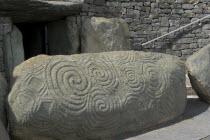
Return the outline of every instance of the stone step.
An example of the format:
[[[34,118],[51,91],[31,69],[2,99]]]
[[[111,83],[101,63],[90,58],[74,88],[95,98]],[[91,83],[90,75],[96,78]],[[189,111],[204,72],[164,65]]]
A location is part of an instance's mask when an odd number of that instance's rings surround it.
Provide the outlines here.
[[[190,80],[187,74],[186,75],[186,80],[187,94],[190,95],[197,95],[193,88],[192,87]]]

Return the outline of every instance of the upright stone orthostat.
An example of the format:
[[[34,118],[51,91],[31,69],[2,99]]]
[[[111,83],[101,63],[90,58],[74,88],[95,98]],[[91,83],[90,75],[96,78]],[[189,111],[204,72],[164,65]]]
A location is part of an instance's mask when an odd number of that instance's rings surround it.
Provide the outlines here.
[[[3,58],[4,54],[3,49],[4,44],[3,42],[4,38],[7,33],[11,32],[12,24],[11,19],[7,17],[1,17],[0,15],[0,72],[4,72],[5,71],[4,60],[4,56]]]
[[[128,51],[122,52],[116,52],[89,54],[84,54],[68,56],[47,56],[43,55],[31,58],[15,68],[14,74],[17,79],[9,95],[9,105],[11,133],[14,138],[18,138],[22,140],[41,140],[74,140],[78,138],[83,139],[96,139],[112,137],[119,134],[128,132],[141,130],[176,118],[184,112],[186,101],[185,70],[185,65],[178,57],[155,53],[136,52]]]
[[[203,48],[189,58],[187,59],[187,63],[186,63],[190,80],[193,88],[196,92],[200,98],[202,100],[210,104],[210,45],[207,45],[207,46]]]
[[[25,60],[24,53],[24,51],[22,39],[22,35],[18,28],[15,26],[13,26],[12,31],[9,33],[5,35],[4,42],[3,50],[4,52],[4,58],[6,71],[7,77],[10,83],[11,82],[12,82],[13,71],[15,67],[21,63]]]
[[[81,30],[82,28],[81,39],[81,49],[82,53],[91,53],[102,52],[117,51],[128,50],[132,50],[132,48],[129,41],[130,35],[129,28],[126,22],[122,19],[112,18],[108,19],[108,18],[97,17],[87,18],[85,16],[82,20],[82,25]]]
[[[62,20],[51,22],[47,24],[48,42],[48,54],[51,55],[65,55],[78,54],[79,52],[80,43],[79,34],[79,25],[77,25],[77,21],[76,17],[69,17],[65,20]]]
[[[4,125],[5,126],[7,125],[6,110],[6,99],[8,92],[8,87],[7,83],[5,79],[2,75],[0,71],[0,120]]]
[[[4,125],[2,123],[0,119],[0,140],[10,140],[9,136],[6,130]]]

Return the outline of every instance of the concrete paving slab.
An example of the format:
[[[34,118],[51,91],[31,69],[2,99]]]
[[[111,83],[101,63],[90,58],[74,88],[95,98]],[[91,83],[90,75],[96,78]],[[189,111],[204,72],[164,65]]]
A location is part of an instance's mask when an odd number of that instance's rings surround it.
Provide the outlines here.
[[[189,96],[188,98],[188,102],[187,107],[185,112],[182,116],[175,120],[167,123],[165,123],[156,127],[143,132],[130,133],[128,134],[122,135],[116,138],[115,140],[210,140],[210,105],[200,101],[199,100],[197,96]]]

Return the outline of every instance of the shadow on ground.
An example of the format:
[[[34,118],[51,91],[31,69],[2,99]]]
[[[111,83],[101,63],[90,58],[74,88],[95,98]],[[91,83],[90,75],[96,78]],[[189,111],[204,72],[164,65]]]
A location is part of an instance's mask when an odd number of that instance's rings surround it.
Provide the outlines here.
[[[187,105],[186,109],[184,114],[178,118],[172,121],[167,122],[152,128],[139,132],[129,133],[122,135],[119,136],[114,139],[117,140],[122,140],[127,139],[131,137],[134,137],[145,134],[149,132],[153,131],[170,126],[172,126],[173,125],[189,119],[191,119],[207,111],[208,110],[210,105],[206,104],[207,103],[202,102],[197,98],[188,98]],[[203,137],[205,137],[204,135]],[[210,135],[210,132],[209,133]]]

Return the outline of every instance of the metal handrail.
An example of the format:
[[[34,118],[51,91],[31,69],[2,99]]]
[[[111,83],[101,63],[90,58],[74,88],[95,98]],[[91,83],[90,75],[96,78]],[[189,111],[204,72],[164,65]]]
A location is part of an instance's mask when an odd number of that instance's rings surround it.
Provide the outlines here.
[[[151,40],[147,42],[142,44],[142,46],[144,46],[155,41],[165,37],[176,32],[188,27],[203,20],[209,18],[210,18],[210,15],[208,15],[195,21],[188,24],[177,29],[165,34],[161,36]]]

